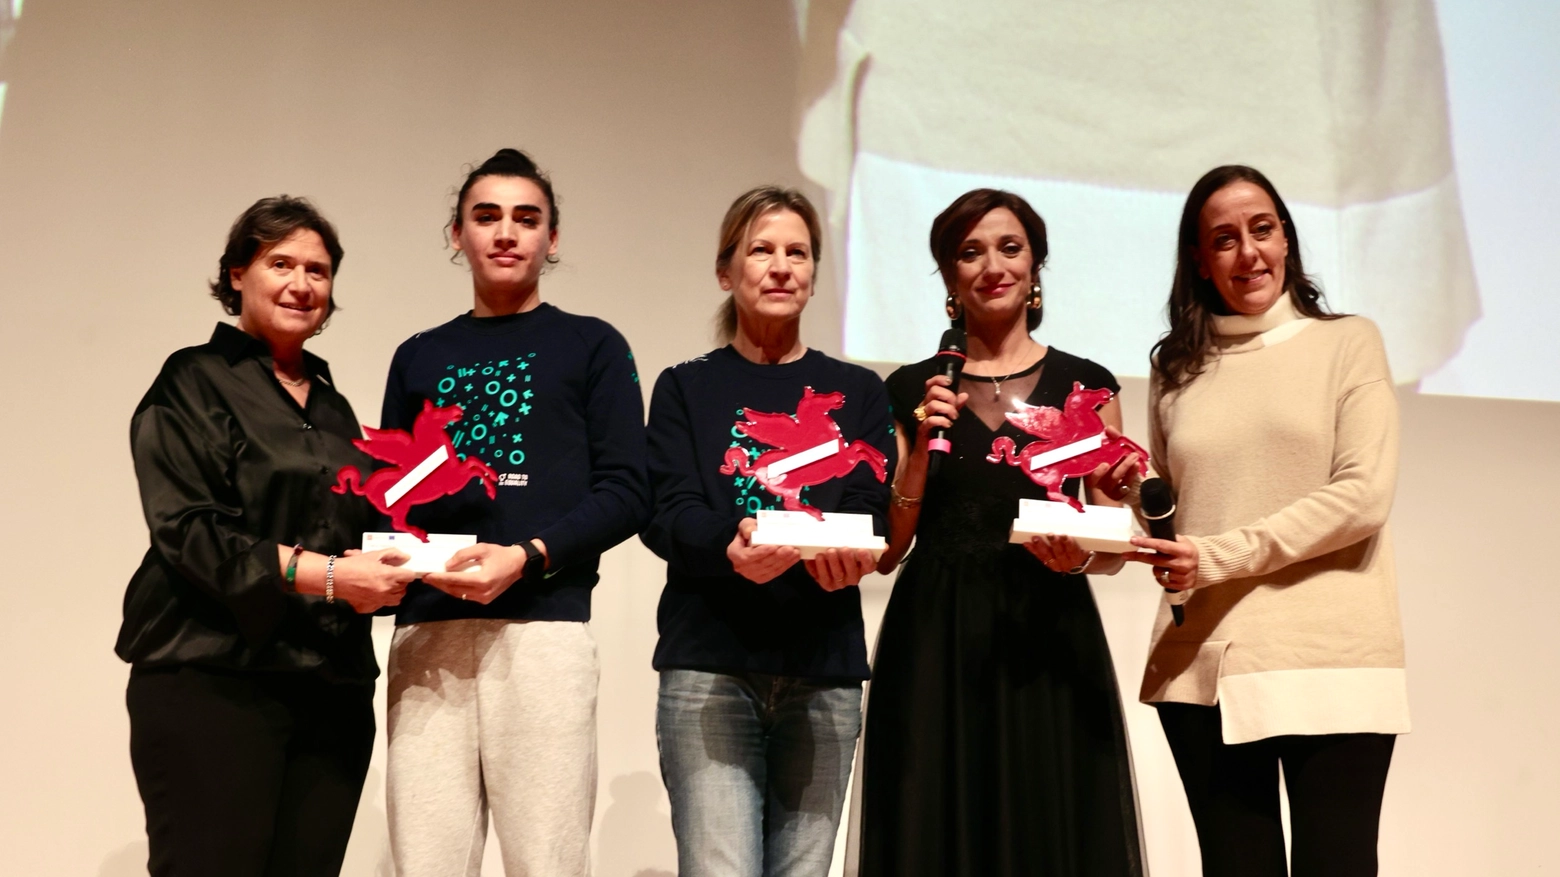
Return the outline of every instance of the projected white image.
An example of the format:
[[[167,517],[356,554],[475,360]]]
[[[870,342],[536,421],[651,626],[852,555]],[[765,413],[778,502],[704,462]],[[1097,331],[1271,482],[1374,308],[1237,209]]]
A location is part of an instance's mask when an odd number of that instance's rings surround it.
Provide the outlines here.
[[[1148,350],[1164,329],[1164,306],[1173,269],[1175,228],[1187,190],[1202,173],[1224,163],[1259,167],[1286,194],[1303,244],[1303,257],[1334,310],[1369,315],[1384,331],[1395,379],[1406,384],[1432,375],[1456,355],[1481,310],[1456,169],[1437,10],[1431,0],[1370,0],[1353,4],[1240,2],[1222,4],[983,0],[962,4],[881,0],[798,4],[805,39],[804,112],[798,146],[801,168],[829,191],[832,233],[846,265],[845,352],[854,359],[905,363],[929,356],[946,321],[925,240],[932,218],[959,194],[980,185],[1010,189],[1030,200],[1048,221],[1052,255],[1043,275],[1047,295],[1044,341],[1089,356],[1121,375],[1146,376]]]
[[[3,122],[3,116],[7,87],[7,83],[4,79],[6,50],[16,31],[16,23],[20,16],[22,7],[22,0],[0,0],[0,122]]]

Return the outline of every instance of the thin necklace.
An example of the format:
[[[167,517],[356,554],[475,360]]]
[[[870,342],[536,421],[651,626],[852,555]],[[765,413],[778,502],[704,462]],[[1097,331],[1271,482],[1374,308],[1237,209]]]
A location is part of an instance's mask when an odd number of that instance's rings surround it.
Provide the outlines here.
[[[994,388],[993,401],[1000,401],[1001,389],[1001,382],[1010,378],[1017,372],[1011,372],[1000,379],[993,377]]]
[[[1009,379],[1023,369],[1020,367],[999,378],[993,376],[994,391],[993,400],[1000,401],[1001,387],[1001,382]]]
[[[285,386],[297,388],[303,386],[308,380],[307,374],[301,378],[294,380],[290,380],[281,376],[282,375],[272,372],[279,382]]]

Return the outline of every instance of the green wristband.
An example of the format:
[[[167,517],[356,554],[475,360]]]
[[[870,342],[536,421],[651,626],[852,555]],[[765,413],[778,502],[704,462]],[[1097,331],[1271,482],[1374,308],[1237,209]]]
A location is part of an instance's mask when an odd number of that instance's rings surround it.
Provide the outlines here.
[[[301,543],[295,545],[285,570],[285,578],[290,590],[296,591],[296,570],[299,559],[304,549]]]

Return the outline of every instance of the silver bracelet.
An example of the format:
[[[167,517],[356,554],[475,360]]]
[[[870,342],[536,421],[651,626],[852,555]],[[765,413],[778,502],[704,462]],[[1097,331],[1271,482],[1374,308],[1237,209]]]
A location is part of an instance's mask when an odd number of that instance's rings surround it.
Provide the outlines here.
[[[329,604],[334,602],[334,563],[336,559],[335,555],[328,556],[325,574],[325,602]]]
[[[1083,573],[1090,563],[1092,563],[1096,556],[1096,552],[1091,550],[1087,554],[1082,563],[1075,567],[1067,571],[1067,574],[1072,575]]]

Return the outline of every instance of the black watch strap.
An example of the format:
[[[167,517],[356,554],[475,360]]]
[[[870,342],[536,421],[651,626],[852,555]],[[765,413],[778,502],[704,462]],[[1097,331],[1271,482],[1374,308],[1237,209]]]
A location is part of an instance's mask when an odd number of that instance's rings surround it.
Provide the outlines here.
[[[535,545],[534,540],[526,540],[518,544],[526,554],[526,560],[522,569],[522,580],[538,580],[544,575],[546,566],[546,556]]]

